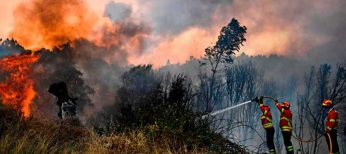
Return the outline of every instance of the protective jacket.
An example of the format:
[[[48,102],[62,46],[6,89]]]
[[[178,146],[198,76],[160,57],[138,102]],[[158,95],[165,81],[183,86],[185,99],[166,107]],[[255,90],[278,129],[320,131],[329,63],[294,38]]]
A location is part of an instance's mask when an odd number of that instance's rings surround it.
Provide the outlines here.
[[[276,102],[276,106],[280,112],[281,113],[280,118],[280,125],[281,131],[292,131],[293,127],[292,129],[292,113],[290,109],[288,108],[286,108],[280,104],[281,103]]]
[[[268,106],[264,105],[263,101],[260,101],[259,103],[261,111],[262,111],[261,121],[263,126],[265,129],[269,128],[273,128],[272,120],[272,116],[270,112],[270,108]]]
[[[329,110],[326,121],[326,131],[328,132],[334,130],[336,130],[336,128],[338,124],[339,120],[339,116],[337,111],[333,108]]]

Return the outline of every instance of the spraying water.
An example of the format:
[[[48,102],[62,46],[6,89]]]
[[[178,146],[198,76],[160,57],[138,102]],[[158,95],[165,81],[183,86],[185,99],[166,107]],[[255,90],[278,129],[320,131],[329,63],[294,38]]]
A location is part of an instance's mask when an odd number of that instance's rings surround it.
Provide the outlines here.
[[[203,119],[208,116],[211,115],[212,116],[225,112],[238,107],[252,102],[252,100],[250,100],[245,102],[232,106],[219,110],[213,112],[209,114],[205,115],[202,116]]]

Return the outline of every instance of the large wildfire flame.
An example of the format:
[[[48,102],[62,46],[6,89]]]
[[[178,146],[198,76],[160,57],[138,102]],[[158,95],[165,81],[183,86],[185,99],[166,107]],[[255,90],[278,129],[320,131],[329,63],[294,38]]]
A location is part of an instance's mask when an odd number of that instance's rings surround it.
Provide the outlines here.
[[[33,84],[34,83],[29,77],[29,72],[30,74],[32,64],[36,62],[39,58],[39,56],[33,55],[13,55],[15,56],[10,56],[0,59],[0,70],[6,73],[6,78],[0,81],[0,97],[2,98],[2,102],[6,105],[10,105],[22,112],[25,117],[28,117],[30,114],[30,105],[33,101],[36,95]]]

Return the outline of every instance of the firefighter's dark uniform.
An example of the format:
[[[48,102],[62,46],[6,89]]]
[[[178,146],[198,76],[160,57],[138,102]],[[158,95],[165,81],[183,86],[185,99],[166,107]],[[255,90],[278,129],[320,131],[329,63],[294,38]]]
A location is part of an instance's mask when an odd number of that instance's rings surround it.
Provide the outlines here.
[[[58,98],[58,101],[55,103],[57,104],[59,108],[58,116],[61,120],[63,118],[62,115],[63,110],[62,108],[62,104],[67,102],[71,102],[69,103],[73,105],[69,108],[68,109],[72,116],[75,116],[76,114],[76,105],[75,100],[76,102],[77,98],[71,98],[68,94],[68,90],[65,82],[57,82],[59,83],[55,83],[50,86],[48,92],[52,93],[54,95]]]
[[[293,154],[294,152],[294,148],[291,141],[292,133],[292,113],[290,109],[289,110],[289,106],[285,106],[281,104],[277,101],[276,102],[276,106],[280,112],[280,126],[282,134],[284,140],[284,144],[286,148],[287,154]],[[287,103],[289,102],[284,102]]]
[[[274,154],[276,153],[275,151],[274,138],[275,130],[272,123],[272,116],[270,112],[270,108],[263,103],[263,99],[260,99],[259,102],[260,108],[262,112],[261,120],[263,127],[266,131],[266,136],[267,144],[269,151],[270,154]]]
[[[332,150],[331,153],[336,154],[340,153],[339,152],[339,149],[337,139],[337,130],[336,130],[339,120],[339,116],[337,111],[333,108],[328,111],[328,115],[327,115],[325,127],[326,127],[326,138],[329,150]]]

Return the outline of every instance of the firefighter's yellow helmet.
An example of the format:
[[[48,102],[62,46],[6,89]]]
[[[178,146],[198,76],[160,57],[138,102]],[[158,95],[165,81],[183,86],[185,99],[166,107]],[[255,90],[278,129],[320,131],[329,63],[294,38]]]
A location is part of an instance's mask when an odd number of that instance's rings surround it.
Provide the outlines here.
[[[284,102],[283,101],[282,106],[286,108],[290,108],[290,103],[288,102]]]
[[[322,102],[322,106],[327,107],[329,107],[333,105],[332,101],[329,99],[327,99]]]

